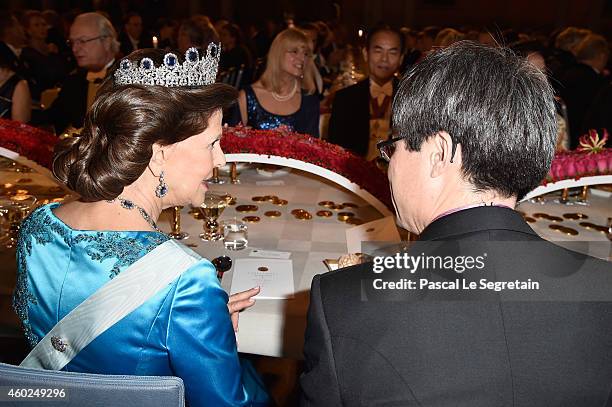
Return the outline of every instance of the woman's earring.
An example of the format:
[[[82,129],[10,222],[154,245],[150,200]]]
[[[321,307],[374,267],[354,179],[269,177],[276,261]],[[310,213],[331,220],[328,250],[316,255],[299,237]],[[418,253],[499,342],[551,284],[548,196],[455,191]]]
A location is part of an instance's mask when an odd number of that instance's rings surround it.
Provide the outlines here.
[[[163,169],[160,173],[159,178],[159,184],[156,188],[156,189],[155,193],[158,198],[161,198],[167,195],[168,191],[168,185],[165,183],[164,178],[164,172]]]

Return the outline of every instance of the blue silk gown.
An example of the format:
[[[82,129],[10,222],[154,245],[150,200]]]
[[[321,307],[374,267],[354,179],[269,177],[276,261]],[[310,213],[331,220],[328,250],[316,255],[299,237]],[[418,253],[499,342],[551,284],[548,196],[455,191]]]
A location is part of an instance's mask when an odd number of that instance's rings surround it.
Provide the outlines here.
[[[181,377],[186,387],[186,398],[190,406],[224,406],[265,405],[267,396],[260,381],[250,366],[242,367],[237,352],[235,337],[227,306],[228,296],[219,284],[214,267],[208,260],[202,258],[172,283],[98,337],[80,352],[63,370],[69,371],[108,374],[144,375],[169,375]],[[13,305],[22,322],[27,340],[34,347],[57,322],[112,278],[169,238],[161,233],[140,231],[84,231],[71,229],[52,213],[52,209],[60,204],[50,204],[37,209],[22,224],[17,252],[18,276]]]

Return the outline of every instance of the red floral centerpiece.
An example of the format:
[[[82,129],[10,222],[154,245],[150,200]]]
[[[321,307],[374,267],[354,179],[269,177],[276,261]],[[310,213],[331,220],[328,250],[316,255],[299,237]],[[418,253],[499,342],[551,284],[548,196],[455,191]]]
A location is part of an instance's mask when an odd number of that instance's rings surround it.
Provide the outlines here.
[[[376,165],[361,158],[336,145],[306,135],[294,133],[284,128],[272,130],[254,130],[249,127],[225,127],[221,144],[226,153],[246,153],[277,156],[295,159],[323,167],[345,177],[369,192],[391,208],[391,202],[387,178]],[[550,171],[543,184],[568,179],[578,179],[582,177],[600,175],[612,175],[612,149],[604,147],[609,135],[605,130],[601,138],[596,131],[592,130],[580,139],[580,147],[573,151],[557,153],[552,163]],[[50,169],[53,156],[53,149],[58,138],[47,132],[19,122],[0,119],[0,146],[13,151]]]
[[[272,130],[257,130],[239,125],[238,127],[225,127],[221,145],[225,153],[245,153],[285,157],[305,162],[322,167],[343,176],[369,192],[390,208],[392,207],[388,181],[383,171],[377,167],[375,163],[369,162],[339,146],[318,139],[308,135],[295,133],[284,127]]]
[[[0,146],[15,152],[45,167],[50,168],[52,163],[53,153],[53,149],[58,139],[50,133],[22,123],[15,121],[0,119]]]

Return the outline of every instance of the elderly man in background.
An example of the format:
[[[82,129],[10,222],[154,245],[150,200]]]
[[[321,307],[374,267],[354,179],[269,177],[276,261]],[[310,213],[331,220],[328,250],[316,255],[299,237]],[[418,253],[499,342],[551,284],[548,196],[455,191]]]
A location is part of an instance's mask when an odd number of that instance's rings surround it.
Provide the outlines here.
[[[397,81],[395,76],[402,62],[404,47],[404,36],[397,30],[385,25],[374,28],[368,35],[367,43],[363,52],[363,56],[368,65],[368,78],[337,92],[334,97],[329,125],[329,142],[339,145],[369,160],[378,158],[377,142],[387,140],[390,133],[391,102]]]
[[[86,111],[93,102],[98,88],[112,65],[119,50],[119,44],[116,33],[110,21],[99,13],[85,13],[77,16],[71,27],[68,41],[71,47],[79,69],[71,73],[62,85],[58,96],[48,109],[42,112],[41,117],[36,120],[37,122],[54,124],[56,133],[61,133],[70,126],[78,129],[82,127]]]
[[[381,156],[390,162],[388,172],[392,197],[400,225],[421,236],[403,254],[414,259],[444,258],[445,266],[408,268],[394,257],[384,257],[385,267],[376,261],[317,276],[313,279],[305,340],[305,369],[301,379],[303,406],[365,406],[378,405],[438,407],[463,406],[477,407],[608,406],[612,381],[612,279],[610,263],[561,248],[540,238],[514,209],[516,202],[537,186],[548,172],[555,151],[556,123],[553,93],[545,75],[527,61],[505,49],[461,42],[431,53],[401,80],[393,104],[393,138],[379,144]],[[482,265],[465,272],[451,264],[463,264],[467,254],[480,254]],[[517,283],[503,293],[481,286],[485,275],[487,283]]]

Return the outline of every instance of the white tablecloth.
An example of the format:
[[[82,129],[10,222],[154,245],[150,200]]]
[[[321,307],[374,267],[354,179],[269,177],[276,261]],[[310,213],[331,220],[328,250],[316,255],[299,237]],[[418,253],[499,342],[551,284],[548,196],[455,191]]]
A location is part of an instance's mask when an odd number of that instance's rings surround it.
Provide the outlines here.
[[[347,253],[346,230],[352,226],[337,220],[336,210],[331,218],[318,217],[315,212],[328,209],[317,204],[322,201],[333,201],[337,203],[353,202],[359,208],[348,208],[341,210],[352,212],[363,221],[371,221],[383,216],[355,195],[319,177],[296,170],[280,171],[273,176],[265,176],[251,168],[241,172],[239,185],[227,184],[210,186],[212,190],[227,192],[237,198],[237,205],[250,204],[257,205],[260,209],[254,213],[240,213],[235,210],[236,206],[227,207],[219,220],[255,215],[261,218],[260,223],[248,223],[249,248],[239,251],[225,251],[222,242],[202,242],[198,236],[203,231],[203,221],[194,219],[189,213],[189,207],[182,210],[182,229],[192,236],[183,243],[197,246],[192,248],[204,257],[211,259],[221,255],[228,255],[233,259],[248,257],[252,248],[290,252],[293,265],[293,274],[296,293],[294,298],[285,300],[259,299],[253,307],[241,313],[238,337],[239,351],[263,355],[301,358],[310,285],[314,275],[328,271],[322,261],[329,258],[337,258]],[[253,202],[252,196],[275,195],[288,201],[288,205],[280,207],[267,202]],[[306,209],[314,217],[310,220],[296,220],[290,212],[294,209]],[[230,293],[233,269],[223,276],[222,286]],[[163,231],[170,231],[168,214],[158,222]],[[264,212],[273,210],[282,211],[282,216],[278,218],[266,217]]]

